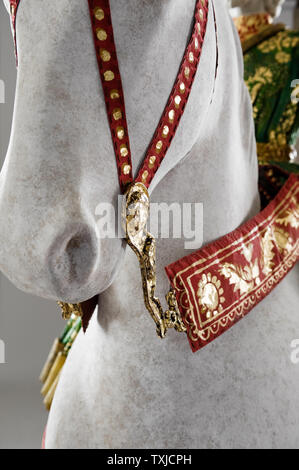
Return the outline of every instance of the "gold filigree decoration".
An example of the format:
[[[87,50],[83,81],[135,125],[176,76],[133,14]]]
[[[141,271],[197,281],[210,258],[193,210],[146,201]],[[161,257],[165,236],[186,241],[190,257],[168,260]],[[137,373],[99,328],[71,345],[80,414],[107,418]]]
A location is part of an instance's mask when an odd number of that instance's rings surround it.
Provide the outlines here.
[[[269,26],[273,21],[270,15],[266,13],[260,13],[256,14],[248,15],[244,15],[234,18],[234,22],[239,34],[241,41],[247,40]]]
[[[294,37],[290,31],[281,31],[262,41],[257,45],[257,49],[264,56],[266,60],[264,64],[261,57],[261,66],[258,66],[252,76],[247,77],[245,81],[250,93],[253,109],[253,115],[257,124],[259,121],[259,114],[263,118],[264,108],[263,101],[265,92],[271,100],[281,92],[281,88],[286,81],[289,74],[288,65],[292,63],[293,52],[299,43],[299,37]],[[294,134],[296,131],[296,118],[298,111],[298,105],[297,100],[292,100],[291,96],[297,96],[290,93],[290,100],[284,106],[278,120],[273,121],[274,126],[267,131],[267,135],[260,137],[263,141],[257,143],[257,151],[259,163],[262,164],[272,161],[283,161],[288,162],[294,160],[297,155],[296,148],[292,145],[294,142]],[[245,62],[245,69],[250,70],[246,64],[250,58],[250,54],[245,54],[244,58]]]
[[[266,230],[261,240],[261,246],[262,254],[261,261],[262,269],[263,273],[267,276],[272,272],[275,265],[274,260],[276,248],[280,251],[278,252],[285,254],[289,252],[293,249],[293,241],[289,234],[282,229],[282,227],[274,226],[269,226]],[[281,216],[281,217],[276,220],[276,224],[284,225],[286,226],[290,224],[293,228],[299,228],[299,217],[297,220],[295,215],[298,215],[295,210],[287,209]]]
[[[248,246],[244,246],[242,252],[243,255],[246,259],[249,264],[244,267],[230,263],[224,263],[219,271],[226,279],[229,279],[229,283],[235,285],[234,290],[235,293],[238,289],[242,295],[243,294],[250,292],[254,287],[260,284],[260,270],[258,261],[258,257],[252,262],[253,250],[253,243]]]
[[[269,134],[269,146],[273,151],[272,156],[272,160],[280,156],[282,157],[277,160],[288,161],[292,160],[296,157],[297,153],[295,148],[288,145],[287,137],[291,131],[294,125],[297,113],[298,105],[297,103],[294,103],[290,100],[283,113],[275,130],[271,130]]]
[[[122,218],[125,229],[127,242],[137,256],[139,261],[141,273],[145,305],[156,324],[156,330],[159,337],[164,338],[169,328],[174,328],[179,332],[186,332],[186,328],[182,320],[174,291],[172,290],[165,296],[168,304],[168,310],[164,313],[160,300],[155,296],[156,284],[156,240],[151,234],[147,232],[147,225],[150,209],[150,201],[148,192],[145,186],[141,183],[134,183],[129,188],[126,193],[125,201]]]
[[[204,274],[199,282],[198,287],[197,294],[198,302],[201,307],[201,311],[206,317],[208,319],[215,317],[221,314],[223,310],[223,306],[222,305],[225,301],[225,297],[223,297],[224,291],[221,285],[221,281],[215,276],[212,276],[211,273]]]
[[[202,347],[243,317],[281,281],[299,259],[299,238],[291,235],[297,225],[299,207],[298,198],[299,184],[296,180],[292,186],[271,214],[248,233],[237,240],[233,240],[229,245],[212,252],[203,259],[199,259],[189,266],[185,266],[175,275],[173,283],[178,295],[179,305],[184,317],[184,321],[188,328],[188,338],[194,346],[199,342]],[[197,288],[193,289],[193,280],[199,275],[201,280],[204,274],[219,272],[220,267],[223,275],[233,287],[230,289],[223,281],[222,285],[226,299],[222,314],[217,317],[204,322],[201,316],[201,311],[198,307],[198,301]],[[241,252],[246,261],[233,265],[233,252],[238,256]],[[232,262],[224,263],[228,256]],[[231,295],[233,291],[237,291],[237,295]],[[252,243],[258,239],[254,248]],[[287,225],[292,230],[284,229]],[[250,237],[252,241],[246,241]]]
[[[299,38],[286,36],[285,32],[281,32],[269,39],[269,40],[265,41],[258,45],[258,48],[261,52],[266,54],[273,51],[277,50],[276,58],[277,60],[277,54],[280,54],[281,52],[285,53],[284,49],[293,48],[297,46],[299,42]]]
[[[288,63],[291,59],[291,55],[288,53],[281,51],[282,52],[278,52],[275,56],[277,62],[281,64]]]
[[[283,226],[287,227],[289,225],[293,228],[297,229],[298,227],[299,229],[299,207],[295,210],[287,209],[281,216],[281,217],[277,219],[277,223],[278,223]]]
[[[272,82],[273,76],[271,71],[268,67],[260,66],[256,71],[254,75],[249,77],[246,81],[246,83],[249,89],[251,97],[251,99],[253,106],[256,101],[257,96],[259,92],[264,85],[269,84]]]
[[[292,162],[296,159],[297,155],[297,151],[295,147],[291,145],[285,144],[278,144],[282,140],[286,142],[286,136],[281,135],[283,134],[278,135],[278,143],[275,139],[275,133],[273,133],[274,137],[273,141],[267,143],[263,143],[257,142],[257,152],[259,164],[266,164],[273,161],[278,162]],[[256,117],[258,109],[254,108],[254,117]]]
[[[298,239],[293,247],[293,251],[288,254],[279,264],[280,265],[274,267],[272,271],[261,283],[261,284],[254,288],[252,292],[247,292],[251,295],[244,295],[237,305],[217,321],[207,326],[202,330],[197,328],[192,310],[192,307],[190,311],[190,306],[185,308],[185,319],[189,326],[189,330],[188,335],[191,341],[196,342],[200,339],[204,344],[213,337],[217,336],[221,328],[225,328],[232,324],[237,320],[245,316],[247,312],[253,308],[259,300],[273,290],[273,286],[277,285],[284,277],[298,259],[299,255],[299,241]],[[184,292],[184,287],[182,286],[182,292]]]
[[[70,319],[72,315],[74,315],[82,317],[83,313],[81,304],[73,304],[61,302],[57,302],[58,306],[60,307],[62,312],[62,316],[64,320],[68,320]]]
[[[292,239],[287,232],[280,227],[275,227],[273,232],[274,238],[274,240],[278,248],[281,253],[286,253],[290,252],[293,248],[293,241]]]
[[[273,261],[275,255],[274,250],[275,245],[274,243],[274,239],[272,226],[269,226],[266,230],[264,235],[261,239],[261,248],[262,256],[261,260],[262,270],[263,272],[266,276],[271,273],[275,264]]]

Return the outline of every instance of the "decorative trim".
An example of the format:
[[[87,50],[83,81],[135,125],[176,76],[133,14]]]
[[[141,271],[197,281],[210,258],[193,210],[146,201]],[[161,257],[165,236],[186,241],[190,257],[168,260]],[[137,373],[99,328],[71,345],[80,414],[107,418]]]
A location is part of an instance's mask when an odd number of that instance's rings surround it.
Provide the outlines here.
[[[16,63],[17,66],[18,64],[17,48],[16,31],[16,17],[18,8],[20,1],[21,0],[10,0],[10,10],[11,18],[13,29],[13,33],[15,49]]]
[[[136,179],[137,182],[142,182],[148,187],[165,157],[168,150],[175,135],[189,98],[199,65],[206,32],[209,13],[209,0],[198,0],[195,8],[194,25],[191,37],[188,44],[174,85],[167,104],[149,147],[144,161]],[[159,142],[163,142],[163,147],[161,151],[157,148]],[[152,159],[156,159],[154,165],[151,164]],[[167,128],[167,134],[164,135],[164,128]],[[217,72],[217,64],[215,64],[215,75]],[[174,112],[174,119],[169,118]],[[216,21],[214,16],[215,27]],[[188,69],[188,74],[185,73]]]
[[[285,145],[279,145],[275,142],[271,142],[265,143],[257,142],[257,152],[259,163],[262,164],[274,161],[277,162],[290,162],[295,160],[297,156],[297,152],[295,146]]]
[[[109,0],[88,0],[96,53],[104,94],[116,159],[120,186],[123,193],[133,181],[132,164],[129,137],[126,119],[125,104],[114,39]],[[173,88],[168,101],[149,147],[142,165],[135,181],[142,183],[148,188],[161,163],[165,156],[175,134],[187,103],[198,67],[205,36],[209,9],[209,0],[197,0],[194,17],[194,26]]]
[[[247,39],[242,40],[242,49],[244,54],[248,52],[251,49],[259,44],[282,31],[286,31],[286,27],[284,24],[281,23],[277,24],[273,24],[266,27],[263,27],[263,29]]]
[[[187,328],[188,337],[192,350],[196,351],[215,339],[248,313],[265,297],[269,294],[298,261],[299,257],[299,179],[297,175],[292,175],[272,202],[261,212],[255,217],[231,233],[213,243],[167,267],[166,271],[172,286],[176,292],[177,299],[183,320]]]
[[[233,20],[239,34],[241,42],[242,42],[259,33],[273,22],[273,18],[267,13],[259,13],[261,14],[246,15],[235,18]]]

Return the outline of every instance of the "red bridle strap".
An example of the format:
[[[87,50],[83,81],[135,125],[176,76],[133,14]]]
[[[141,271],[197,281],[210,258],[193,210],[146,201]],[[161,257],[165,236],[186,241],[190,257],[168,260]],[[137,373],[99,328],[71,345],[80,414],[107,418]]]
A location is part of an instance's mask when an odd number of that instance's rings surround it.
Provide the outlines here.
[[[123,193],[129,184],[133,182],[133,175],[132,162],[122,82],[118,62],[113,30],[109,0],[88,0],[94,41],[97,60],[104,93],[107,112],[116,159],[120,187]],[[165,156],[175,134],[187,103],[198,67],[205,36],[208,17],[209,0],[197,0],[194,17],[194,24],[192,34],[183,57],[178,74],[161,118],[137,175],[136,182],[141,182],[148,188]],[[16,15],[20,0],[10,0],[11,13],[14,35],[15,49],[17,58],[16,35]]]
[[[17,55],[16,36],[16,17],[17,11],[20,1],[21,0],[10,0],[10,11],[13,29],[14,39],[15,48],[16,62],[17,60]]]
[[[109,0],[88,0],[96,54],[104,93],[107,112],[116,159],[118,172],[119,182],[122,192],[126,191],[127,185],[133,182],[132,162],[125,107],[125,103],[114,38]],[[175,134],[189,97],[199,63],[207,25],[209,0],[198,0],[196,4],[193,31],[185,52],[177,77],[161,119],[159,123],[137,176],[136,181],[141,182],[148,188],[165,156]]]

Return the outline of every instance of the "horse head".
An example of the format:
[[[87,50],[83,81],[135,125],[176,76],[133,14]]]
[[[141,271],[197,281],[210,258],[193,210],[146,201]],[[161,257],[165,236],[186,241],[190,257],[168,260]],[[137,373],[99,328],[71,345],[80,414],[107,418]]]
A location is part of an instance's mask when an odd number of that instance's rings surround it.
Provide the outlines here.
[[[113,149],[97,66],[87,0],[55,0],[49,1],[22,0],[19,6],[16,19],[16,33],[18,60],[18,73],[13,121],[10,142],[0,177],[0,230],[1,234],[0,269],[18,287],[27,292],[51,299],[58,299],[73,303],[84,300],[106,289],[112,282],[124,254],[124,244],[120,238],[105,238],[99,229],[96,212],[99,203],[111,204],[116,207],[119,188]],[[178,70],[192,22],[195,4],[194,0],[180,1],[131,1],[120,0],[110,2],[125,95],[134,169],[138,169],[162,112]],[[214,84],[216,62],[215,37],[209,34],[204,48],[211,48],[210,60],[204,62],[191,98],[190,110],[182,121],[178,135],[156,177],[151,189],[186,156],[197,140],[200,128],[211,100]],[[171,48],[160,46],[172,44]]]

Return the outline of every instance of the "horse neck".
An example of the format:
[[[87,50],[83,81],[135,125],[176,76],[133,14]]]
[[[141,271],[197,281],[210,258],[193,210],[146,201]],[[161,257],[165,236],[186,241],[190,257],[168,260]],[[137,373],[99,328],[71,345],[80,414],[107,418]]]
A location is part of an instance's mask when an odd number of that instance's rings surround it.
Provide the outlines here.
[[[152,202],[183,203],[203,203],[203,245],[232,231],[246,220],[257,213],[259,209],[259,199],[257,183],[258,172],[252,111],[249,95],[242,79],[242,57],[240,47],[233,35],[229,17],[218,24],[219,54],[219,62],[214,94],[210,103],[201,119],[198,138],[187,157],[160,181],[152,195]],[[104,325],[114,322],[119,323],[119,327],[125,329],[127,336],[134,335],[134,322],[139,322],[141,314],[144,310],[145,322],[154,329],[153,325],[146,317],[147,313],[142,301],[142,292],[138,262],[133,253],[128,250],[126,260],[113,285],[100,296],[100,304],[99,322]],[[164,266],[190,253],[186,248],[183,235],[180,239],[157,239],[157,294],[162,300],[170,286],[164,272]],[[204,86],[205,74],[211,79],[204,52],[198,82],[196,80],[194,93],[190,100],[190,106],[185,112],[187,118],[193,106],[198,106],[197,85]],[[177,140],[183,139],[186,131],[182,120]],[[152,336],[142,332],[142,340],[150,345]],[[223,14],[220,4],[215,4],[216,16]],[[194,228],[195,217],[193,213],[192,224]],[[211,58],[212,48],[207,55]]]

